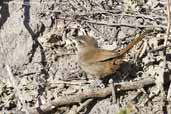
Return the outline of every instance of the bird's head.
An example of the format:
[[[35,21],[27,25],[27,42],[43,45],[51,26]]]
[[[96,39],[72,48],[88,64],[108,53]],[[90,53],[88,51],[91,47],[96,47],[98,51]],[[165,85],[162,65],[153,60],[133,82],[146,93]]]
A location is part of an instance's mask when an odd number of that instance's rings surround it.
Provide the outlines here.
[[[83,35],[85,36],[77,36],[74,40],[79,51],[81,48],[81,50],[85,48],[97,48],[98,46],[97,42],[94,38],[87,35]]]

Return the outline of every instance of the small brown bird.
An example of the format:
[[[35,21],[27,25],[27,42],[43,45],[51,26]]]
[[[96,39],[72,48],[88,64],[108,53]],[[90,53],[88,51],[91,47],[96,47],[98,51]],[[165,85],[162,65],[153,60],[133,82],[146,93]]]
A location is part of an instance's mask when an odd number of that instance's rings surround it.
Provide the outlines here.
[[[144,38],[144,36],[150,31],[146,31],[146,32],[141,33],[138,37],[134,38],[132,42],[128,44],[129,45],[125,48],[124,48],[117,52],[109,50],[107,50],[99,48],[96,40],[88,35],[78,37],[77,39],[76,37],[76,43],[78,51],[78,60],[79,64],[81,67],[86,73],[91,75],[91,78],[89,77],[87,78],[91,79],[100,79],[115,72],[116,72],[116,70],[120,68],[121,63],[123,63],[123,58],[128,51],[135,45]]]

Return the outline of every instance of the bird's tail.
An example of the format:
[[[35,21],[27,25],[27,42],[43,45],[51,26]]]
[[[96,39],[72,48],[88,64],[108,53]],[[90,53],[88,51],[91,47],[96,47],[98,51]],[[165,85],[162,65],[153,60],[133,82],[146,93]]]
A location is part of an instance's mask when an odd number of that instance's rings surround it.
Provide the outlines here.
[[[120,49],[119,55],[122,56],[123,56],[127,53],[129,53],[127,52],[135,46],[133,45],[135,45],[145,37],[145,35],[153,31],[151,30],[147,30],[143,32],[139,35],[134,38],[132,42],[129,43],[127,47],[121,50]]]

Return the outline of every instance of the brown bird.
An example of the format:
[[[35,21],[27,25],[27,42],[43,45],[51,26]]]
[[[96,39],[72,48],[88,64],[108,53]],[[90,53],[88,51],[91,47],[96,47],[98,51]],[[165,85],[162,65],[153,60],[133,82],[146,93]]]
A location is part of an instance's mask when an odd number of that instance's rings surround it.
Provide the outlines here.
[[[134,38],[133,41],[128,44],[127,47],[124,48],[117,52],[115,51],[107,50],[99,48],[96,40],[88,35],[82,36],[77,37],[75,41],[76,41],[76,43],[78,51],[78,60],[79,64],[84,71],[88,74],[92,76],[87,78],[91,79],[100,79],[105,77],[115,72],[120,68],[121,63],[123,63],[123,58],[128,51],[135,45],[144,38],[145,35],[151,31],[146,31],[142,33],[139,36]]]

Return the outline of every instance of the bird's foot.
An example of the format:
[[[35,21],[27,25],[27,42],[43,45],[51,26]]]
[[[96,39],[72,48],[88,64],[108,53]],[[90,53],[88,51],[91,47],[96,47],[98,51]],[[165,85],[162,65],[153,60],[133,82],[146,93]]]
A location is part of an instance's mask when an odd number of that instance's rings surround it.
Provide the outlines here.
[[[97,79],[95,80],[89,80],[90,84],[90,86],[94,88],[95,87],[105,88],[105,86],[102,81],[103,80]]]

